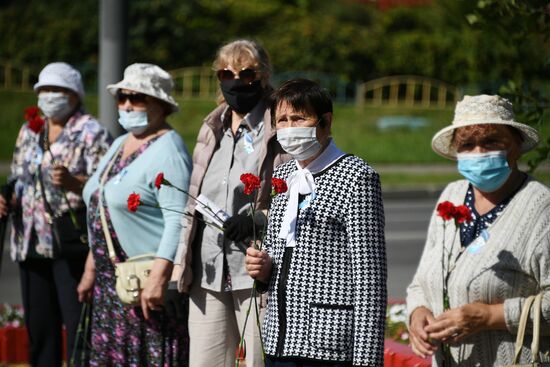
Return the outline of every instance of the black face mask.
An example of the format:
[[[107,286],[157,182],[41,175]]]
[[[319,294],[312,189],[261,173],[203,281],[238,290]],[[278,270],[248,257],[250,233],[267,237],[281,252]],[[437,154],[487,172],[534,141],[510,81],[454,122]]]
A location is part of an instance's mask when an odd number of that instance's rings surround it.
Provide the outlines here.
[[[235,79],[231,80],[224,80],[220,82],[221,90],[224,97],[229,106],[238,113],[243,114],[247,113],[254,108],[254,107],[261,99],[263,92],[260,81],[256,80],[248,84],[243,83],[240,79]]]

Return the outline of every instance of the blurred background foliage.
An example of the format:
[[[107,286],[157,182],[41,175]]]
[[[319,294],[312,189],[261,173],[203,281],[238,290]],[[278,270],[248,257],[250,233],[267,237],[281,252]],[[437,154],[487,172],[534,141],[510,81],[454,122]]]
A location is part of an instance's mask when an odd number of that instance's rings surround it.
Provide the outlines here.
[[[358,83],[384,76],[409,74],[435,78],[460,87],[464,94],[499,93],[511,98],[515,105],[519,120],[532,124],[544,132],[545,141],[535,153],[527,157],[533,168],[550,156],[550,139],[547,125],[550,88],[550,52],[548,22],[550,15],[550,6],[546,0],[447,0],[419,1],[423,5],[380,7],[382,1],[358,0],[129,0],[128,5],[128,62],[153,62],[168,70],[190,66],[211,65],[218,47],[227,41],[238,38],[252,38],[262,43],[271,55],[275,76],[302,71],[322,73],[346,82],[351,90]],[[31,66],[36,74],[48,61],[65,60],[81,70],[85,78],[87,91],[91,94],[97,93],[99,0],[0,0],[0,62],[9,60],[12,64]],[[451,112],[447,111],[444,118],[427,116],[438,123],[430,129],[417,134],[425,136],[417,143],[428,144],[433,130],[450,121]],[[365,111],[349,111],[342,117],[356,118],[357,126],[363,129]],[[389,161],[386,152],[374,156],[377,161]],[[346,131],[334,131],[339,139],[347,139]],[[374,115],[384,115],[384,111],[374,111]],[[418,158],[419,163],[429,158]]]
[[[340,0],[130,0],[129,5],[129,39],[128,62],[154,62],[168,69],[211,64],[216,50],[223,43],[234,38],[247,37],[258,40],[269,50],[276,71],[303,70],[333,73],[355,82],[393,74],[413,74],[436,78],[453,84],[464,85],[475,84],[485,90],[494,91],[507,80],[549,81],[547,27],[549,10],[546,0],[437,0],[422,6],[399,6],[381,11],[374,1]],[[99,0],[2,0],[0,4],[0,43],[1,57],[16,63],[40,67],[50,61],[61,59],[79,66],[87,74],[88,88],[94,87],[98,60],[98,24]]]

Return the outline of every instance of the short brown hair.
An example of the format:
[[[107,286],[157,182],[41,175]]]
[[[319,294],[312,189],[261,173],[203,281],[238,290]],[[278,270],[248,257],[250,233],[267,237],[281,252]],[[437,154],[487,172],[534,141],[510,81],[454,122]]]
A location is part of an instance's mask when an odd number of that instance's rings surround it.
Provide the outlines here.
[[[451,141],[452,146],[456,147],[464,140],[471,136],[487,135],[487,134],[498,131],[499,127],[503,127],[509,130],[509,131],[516,140],[520,148],[524,140],[524,138],[521,131],[512,126],[500,124],[476,124],[474,125],[465,126],[457,128],[453,131],[453,135]]]

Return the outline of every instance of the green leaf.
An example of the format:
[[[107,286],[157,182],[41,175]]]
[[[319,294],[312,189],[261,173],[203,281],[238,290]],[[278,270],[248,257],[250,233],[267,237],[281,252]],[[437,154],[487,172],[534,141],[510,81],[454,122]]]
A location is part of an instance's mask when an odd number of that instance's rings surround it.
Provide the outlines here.
[[[478,21],[478,16],[474,14],[469,14],[465,16],[469,24],[472,25],[476,24]]]

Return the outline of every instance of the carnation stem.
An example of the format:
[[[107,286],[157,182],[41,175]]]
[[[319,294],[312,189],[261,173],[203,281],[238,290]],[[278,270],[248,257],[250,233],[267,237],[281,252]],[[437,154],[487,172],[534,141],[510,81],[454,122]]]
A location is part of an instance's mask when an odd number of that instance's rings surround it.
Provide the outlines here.
[[[254,297],[251,297],[249,303],[246,313],[245,319],[242,332],[241,333],[241,337],[240,339],[238,349],[239,347],[239,352],[236,358],[236,367],[240,366],[239,365],[240,358],[240,349],[244,344],[244,337],[247,324],[252,304],[252,298]],[[253,286],[253,292],[254,290],[254,284]]]
[[[192,199],[196,202],[200,204],[212,214],[217,219],[221,222],[225,221],[217,215],[209,206],[201,201],[196,197],[192,195],[187,191],[180,188],[174,185],[169,181],[167,179],[163,179],[162,184],[166,185],[167,186],[172,187],[188,196],[188,197]]]
[[[258,305],[257,294],[257,287],[256,289],[257,282],[258,281],[254,280],[252,292],[252,296],[254,300],[256,317],[256,322],[258,329],[259,333],[260,343],[262,354],[262,359],[265,364],[265,350],[263,342],[262,333],[260,322],[260,313]]]
[[[172,209],[166,207],[162,207],[157,204],[154,204],[156,205],[146,203],[140,200],[140,205],[143,206],[151,207],[169,211],[184,215],[190,217],[194,218],[203,222],[207,225],[215,228],[221,231],[222,232],[224,232],[224,229],[216,224],[208,221],[203,218],[199,217],[188,212],[182,212],[178,210]]]

